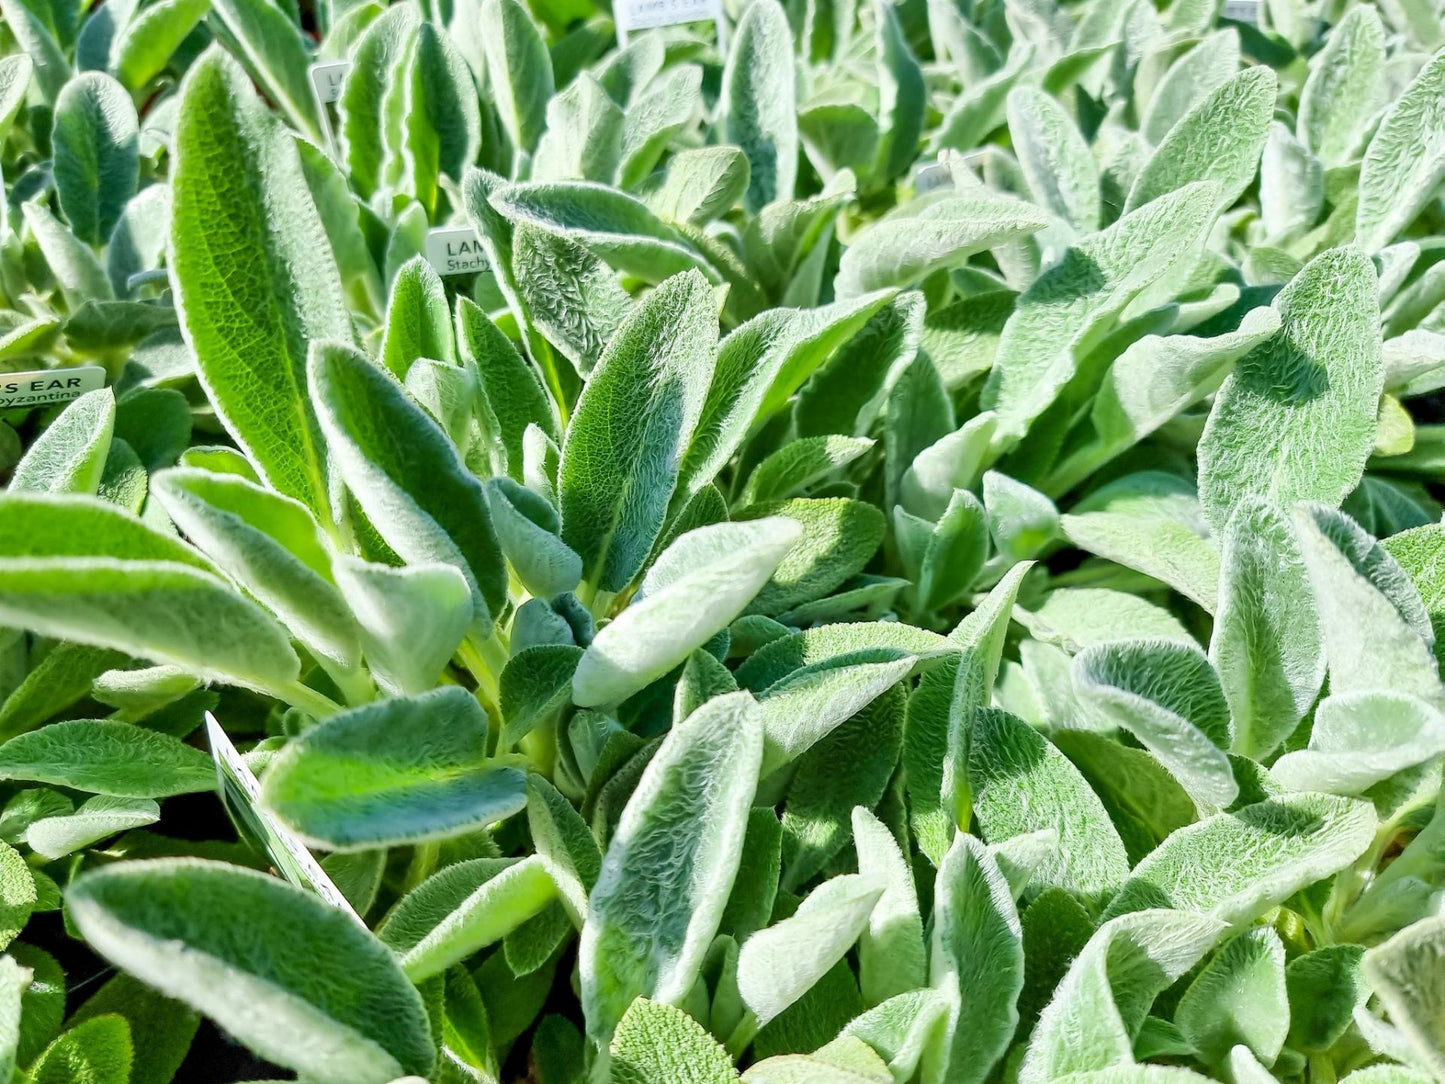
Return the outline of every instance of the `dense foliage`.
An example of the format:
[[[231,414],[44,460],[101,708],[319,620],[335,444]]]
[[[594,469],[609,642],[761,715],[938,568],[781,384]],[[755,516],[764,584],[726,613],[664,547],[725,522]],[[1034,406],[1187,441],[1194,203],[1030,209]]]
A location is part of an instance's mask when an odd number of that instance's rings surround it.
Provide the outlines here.
[[[0,0],[0,372],[60,377],[100,365],[104,385],[66,403],[0,412],[0,1084],[218,1082],[231,1036],[258,1058],[246,1071],[323,1084],[912,1084],[1438,1083],[1445,1080],[1445,538],[1439,488],[1445,455],[1445,19],[1436,0],[1263,0],[1256,23],[1223,18],[1220,0],[758,0],[728,7],[725,47],[708,23],[635,32],[624,49],[595,0]]]

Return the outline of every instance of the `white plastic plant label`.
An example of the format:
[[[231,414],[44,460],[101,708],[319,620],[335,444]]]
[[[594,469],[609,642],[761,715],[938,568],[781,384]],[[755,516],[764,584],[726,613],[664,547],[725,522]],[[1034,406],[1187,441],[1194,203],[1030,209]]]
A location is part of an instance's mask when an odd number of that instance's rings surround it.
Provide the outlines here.
[[[207,737],[217,769],[221,797],[241,832],[262,848],[283,877],[297,887],[311,890],[328,903],[349,915],[364,928],[364,922],[307,848],[286,828],[259,806],[260,783],[212,714],[207,712],[205,717]]]
[[[719,50],[725,53],[727,46],[727,24],[721,0],[617,0],[613,7],[619,45],[626,47],[629,32],[696,22],[715,22]]]
[[[1222,10],[1222,16],[1227,19],[1255,26],[1259,26],[1260,18],[1260,0],[1225,0]]]
[[[79,367],[12,373],[0,373],[0,410],[66,403],[85,393],[105,387],[106,369],[100,366],[79,366]]]
[[[331,107],[340,99],[345,78],[351,69],[351,62],[344,60],[313,63],[307,70],[313,95],[328,145],[335,147],[335,137]]]
[[[441,276],[469,274],[487,270],[489,266],[484,246],[476,231],[471,226],[436,227],[427,233],[425,240],[425,258]]]

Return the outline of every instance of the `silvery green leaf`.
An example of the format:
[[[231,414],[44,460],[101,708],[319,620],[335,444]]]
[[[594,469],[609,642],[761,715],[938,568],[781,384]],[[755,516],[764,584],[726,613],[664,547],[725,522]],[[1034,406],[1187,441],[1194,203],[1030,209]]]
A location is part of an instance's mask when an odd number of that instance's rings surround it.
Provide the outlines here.
[[[928,968],[923,925],[912,870],[891,831],[869,811],[859,806],[852,812],[852,826],[860,875],[884,888],[871,913],[867,928],[861,932],[858,949],[860,986],[866,1003],[877,1004],[925,985]]]
[[[702,69],[693,63],[672,67],[648,92],[628,105],[623,123],[619,183],[634,190],[652,171],[671,143],[703,109]]]
[[[426,358],[418,358],[410,367],[402,383],[407,391],[439,425],[465,456],[470,452],[476,419],[479,387],[475,372],[468,366]]]
[[[956,1007],[942,1057],[924,1079],[972,1084],[985,1080],[1007,1050],[1018,1023],[1017,1001],[1024,984],[1024,952],[1021,927],[1011,889],[995,858],[975,837],[959,832],[938,871],[933,909],[930,978],[933,988],[942,988]]]
[[[1159,579],[1211,612],[1215,608],[1220,572],[1220,558],[1191,483],[1178,476],[1153,471],[1128,476],[1094,491],[1070,513],[1060,517],[1064,533],[1070,542],[1082,549]]]
[[[112,69],[119,80],[129,91],[139,90],[162,71],[188,36],[211,9],[211,0],[160,0],[135,13],[118,31],[111,45]]]
[[[868,308],[866,322],[859,321],[847,339],[841,342],[813,376],[801,385],[791,408],[799,436],[841,433],[863,436],[873,431],[880,412],[884,410],[892,386],[918,355],[927,303],[920,291],[910,291],[891,297],[882,292],[865,296],[878,300]],[[787,382],[773,388],[767,400],[770,405],[777,402],[779,392],[800,383],[802,374],[782,373]],[[751,325],[761,334],[767,327],[759,321]],[[818,316],[829,310],[814,310]]]
[[[782,821],[781,888],[793,893],[831,865],[850,840],[852,811],[877,807],[886,794],[895,771],[902,741],[906,701],[901,688],[894,687],[837,727],[803,755],[786,781],[786,804]]]
[[[1210,34],[1176,60],[1154,88],[1140,130],[1150,144],[1158,145],[1179,120],[1205,95],[1223,85],[1238,71],[1240,59],[1240,44],[1238,32],[1232,27],[1227,27]]]
[[[1445,1070],[1445,1026],[1441,1008],[1445,1003],[1445,982],[1442,978],[1441,959],[1445,946],[1445,919],[1437,916],[1422,920],[1397,933],[1386,942],[1367,951],[1361,961],[1362,971],[1418,1063],[1438,1078]]]
[[[918,452],[901,478],[900,495],[903,506],[914,515],[934,521],[942,515],[957,490],[969,490],[976,485],[989,457],[991,441],[997,429],[997,415],[988,410],[975,416],[958,429],[940,438]]]
[[[71,77],[72,70],[63,50],[45,21],[23,0],[3,0],[0,9],[8,29],[31,62],[29,78],[44,103],[53,105],[67,80]]]
[[[521,810],[526,800],[523,774],[485,758],[488,718],[474,696],[457,686],[444,686],[415,697],[387,699],[334,715],[292,739],[270,764],[263,781],[262,802],[304,838],[331,849],[357,849],[445,838],[490,825]]]
[[[985,511],[979,500],[966,490],[958,489],[936,524],[912,515],[899,506],[894,508],[894,532],[903,565],[914,585],[913,593],[918,607],[925,611],[935,611],[955,601],[965,594],[977,579],[987,557],[989,541]]]
[[[1293,521],[1319,612],[1332,694],[1388,689],[1417,696],[1440,708],[1445,702],[1432,649],[1434,634],[1420,595],[1396,560],[1357,525],[1342,514],[1319,505],[1297,508]]]
[[[3,58],[0,62],[0,141],[6,136],[25,101],[35,69],[35,63],[26,53],[22,52]]]
[[[715,363],[717,326],[716,301],[704,277],[694,272],[672,279],[648,295],[625,319],[603,353],[578,402],[563,447],[560,474],[560,497],[563,537],[584,560],[584,578],[596,588],[618,592],[637,574],[661,532],[684,454],[699,419]]]
[[[555,90],[551,56],[539,31],[527,9],[514,0],[484,0],[479,13],[488,79],[498,114],[507,137],[516,151],[532,153],[546,125],[546,107]]]
[[[611,1078],[638,1084],[675,1084],[681,1080],[691,1084],[733,1084],[739,1079],[731,1057],[703,1026],[682,1010],[671,1005],[639,997],[627,1009],[619,1021],[609,1048]]]
[[[1348,867],[1372,843],[1377,820],[1373,809],[1367,802],[1321,794],[1296,794],[1282,796],[1213,816],[1176,831],[1138,865],[1107,911],[1110,916],[1160,906],[1209,915],[1234,924],[1249,923],[1299,890]]]
[[[1207,338],[1183,335],[1147,335],[1130,344],[1104,374],[1090,414],[1101,451],[1085,451],[1077,468],[1067,461],[1056,468],[1054,488],[1064,488],[1076,478],[1075,470],[1093,470],[1104,456],[1133,445],[1206,396],[1240,358],[1271,340],[1282,326],[1279,313],[1272,307],[1260,307],[1247,312],[1236,330]]]
[[[1335,944],[1322,947],[1295,957],[1286,967],[1285,974],[1290,1013],[1288,1043],[1293,1048],[1308,1053],[1319,1053],[1334,1045],[1350,1025],[1353,1011],[1368,999],[1368,988],[1358,966],[1363,951],[1360,946]]]
[[[466,169],[476,161],[482,137],[477,91],[470,67],[447,33],[426,21],[420,27],[404,94],[405,118],[402,151],[412,178],[410,188],[426,207],[432,208],[436,203],[438,179],[447,178],[459,185]]]
[[[647,187],[643,194],[644,202],[662,219],[701,226],[716,219],[733,207],[746,191],[750,175],[748,159],[739,147],[723,145],[680,150],[669,159],[665,170],[655,184]]]
[[[1242,1044],[1263,1063],[1272,1065],[1279,1056],[1289,1028],[1289,1006],[1286,993],[1284,947],[1274,929],[1266,927],[1244,931],[1227,942],[1202,969],[1182,995],[1173,1020],[1206,1064],[1222,1068],[1234,1048]]]
[[[639,995],[670,1003],[681,1001],[691,990],[719,924],[740,861],[747,815],[752,803],[762,755],[761,727],[751,695],[737,693],[713,698],[669,731],[646,767],[608,845],[582,933],[580,952],[581,996],[589,1035],[599,1042],[609,1039],[627,1006]]]
[[[173,203],[170,266],[183,330],[197,360],[200,379],[219,417],[271,487],[306,504],[320,519],[330,517],[322,437],[305,393],[305,354],[309,340],[351,336],[351,322],[325,233],[308,192],[293,143],[259,102],[238,64],[216,48],[191,66],[182,87],[172,174]],[[231,246],[216,243],[222,236],[237,239]]]
[[[173,737],[132,724],[105,720],[73,720],[55,723],[10,739],[0,749],[0,778],[40,782],[96,794],[132,798],[157,798],[214,789],[215,771],[209,756]]]
[[[886,529],[883,515],[870,505],[847,498],[795,498],[791,500],[752,506],[737,514],[738,520],[753,520],[767,516],[782,516],[795,521],[803,528],[802,536],[780,561],[772,575],[748,608],[753,612],[777,615],[828,595],[861,571],[881,544]]]
[[[918,662],[917,656],[890,648],[875,648],[813,663],[768,686],[761,695],[757,713],[764,731],[765,745],[762,769],[764,775],[773,773],[808,750],[907,676]]]
[[[0,619],[3,623],[94,646],[109,647],[155,661],[176,665],[207,680],[219,680],[274,692],[288,688],[298,676],[299,662],[284,629],[264,611],[203,570],[169,561],[120,559],[104,556],[7,558],[0,562]]]
[[[1200,499],[1208,521],[1222,531],[1233,507],[1250,494],[1265,496],[1287,507],[1302,499],[1338,504],[1358,483],[1375,438],[1377,405],[1383,382],[1374,267],[1358,250],[1340,247],[1317,256],[1278,296],[1274,305],[1281,317],[1281,331],[1240,359],[1217,396],[1199,446]]]
[[[1231,712],[1233,731],[1230,749],[1247,757],[1264,758],[1291,734],[1314,700],[1324,679],[1325,661],[1320,623],[1313,594],[1291,521],[1280,508],[1263,499],[1249,498],[1237,505],[1224,531],[1218,606],[1209,650]]]
[[[1008,125],[1019,163],[1036,203],[1080,233],[1090,233],[1099,228],[1101,213],[1098,168],[1090,150],[1072,119],[1054,98],[1034,87],[1017,86],[1008,95]]]
[[[764,0],[748,7],[738,25],[728,53],[721,95],[725,105],[725,133],[728,141],[742,148],[749,162],[749,182],[743,205],[752,214],[776,200],[793,198],[797,175],[798,139],[792,33],[783,7],[774,0]]]
[[[1127,592],[1103,588],[1061,588],[1050,592],[1035,609],[1016,608],[1013,617],[1027,629],[1034,640],[1063,647],[1068,653],[1075,654],[1092,645],[1143,637],[1193,643],[1192,636],[1173,614],[1141,597]]]
[[[858,1037],[887,1059],[895,1081],[912,1079],[928,1050],[937,1040],[949,1017],[950,1005],[946,996],[932,989],[920,988],[893,997],[855,1018],[846,1026],[842,1034]]]
[[[858,622],[821,626],[778,636],[753,652],[735,672],[741,687],[760,693],[788,677],[819,663],[846,663],[859,652],[891,653],[894,658],[911,655],[918,659],[944,656],[956,650],[945,636],[898,622]]]
[[[477,858],[445,867],[403,896],[377,931],[378,938],[396,953],[403,972],[417,984],[496,942],[538,913],[556,898],[556,887],[541,857],[533,855],[523,860]]]
[[[761,1028],[804,995],[851,947],[868,925],[870,916],[885,887],[862,875],[844,875],[832,878],[813,890],[793,915],[749,937],[740,949],[738,961],[738,986],[745,1006]]]
[[[1198,251],[1219,207],[1220,189],[1215,182],[1202,182],[1171,191],[1103,230],[1080,240],[1023,292],[1002,333],[995,362],[981,397],[981,406],[999,412],[1001,438],[1016,439],[1047,408],[1074,374],[1078,359],[1101,337],[1109,322],[1139,296],[1170,282],[1194,266]]]
[[[310,59],[310,50],[299,26],[281,5],[262,0],[212,0],[212,12],[217,17],[219,34],[273,103],[284,113],[291,124],[312,139],[319,139],[321,134],[307,70]]]
[[[1436,53],[1386,111],[1367,148],[1361,165],[1355,241],[1364,252],[1372,254],[1396,239],[1427,205],[1445,172],[1445,158],[1439,150],[1445,140],[1445,112],[1440,104],[1445,100],[1445,53]]]
[[[535,366],[521,356],[510,340],[474,302],[459,296],[455,316],[457,349],[462,364],[474,372],[484,403],[478,410],[491,450],[497,474],[504,473],[515,479],[522,479],[525,458],[524,444],[529,427],[535,427],[545,440],[556,441],[559,431],[554,405]]]
[[[138,123],[135,108],[124,88],[111,77],[98,72],[86,72],[68,82],[56,102],[54,128],[51,134],[54,176],[61,208],[76,235],[93,246],[104,243],[131,197],[135,195],[138,177]]]
[[[22,204],[21,211],[24,222],[61,290],[66,306],[72,310],[78,309],[86,301],[93,298],[108,300],[112,297],[110,282],[94,251],[73,234],[36,198]]]
[[[873,224],[858,234],[843,252],[834,286],[836,296],[845,300],[878,289],[912,286],[934,271],[962,265],[970,255],[1034,233],[1048,225],[1048,216],[1032,205],[1016,199],[974,195],[949,197],[932,203],[916,214],[896,213]]]
[[[802,438],[788,442],[760,462],[749,476],[740,498],[744,505],[787,499],[801,494],[815,484],[827,478],[861,457],[874,446],[875,441],[868,438],[829,435]]]
[[[890,0],[876,0],[873,9],[876,35],[879,133],[879,143],[876,153],[877,181],[887,182],[904,174],[914,162],[927,117],[927,90],[923,70],[909,43],[899,10]]]
[[[1217,810],[1230,805],[1239,791],[1227,754],[1231,736],[1231,715],[1218,678],[1207,657],[1193,644],[1162,640],[1119,640],[1087,648],[1076,657],[1072,666],[1076,691],[1089,708],[1130,733],[1168,769],[1203,810]]]
[[[397,75],[410,61],[420,21],[415,5],[401,4],[390,7],[369,25],[351,53],[351,67],[344,80],[338,104],[340,119],[338,130],[342,154],[357,192],[368,199],[383,185],[388,146],[401,119],[394,116],[401,104],[398,95],[386,92],[400,84]]]
[[[1001,562],[1010,565],[1018,561],[1033,558],[1060,535],[1060,521],[1057,507],[1041,492],[1000,472],[988,470],[982,478],[983,501],[987,515],[990,536]]]
[[[1036,60],[1033,45],[1023,45],[1010,51],[1006,65],[986,78],[972,83],[955,100],[939,124],[927,146],[928,153],[935,154],[944,149],[968,150],[980,145],[988,135],[1005,122],[1007,94]]]
[[[386,372],[346,343],[314,343],[308,368],[311,398],[337,470],[369,520],[391,548],[410,563],[451,563],[467,577],[473,600],[473,631],[485,637],[506,602],[506,572],[482,484],[466,469],[450,439]]]
[[[8,492],[39,492],[95,494],[100,485],[112,441],[116,408],[114,394],[110,389],[102,388],[84,394],[69,404],[33,442],[15,467],[8,486]]]
[[[392,281],[379,358],[397,378],[404,380],[413,363],[421,357],[446,362],[454,361],[450,313],[443,285],[436,271],[419,255],[404,264]]]
[[[1036,888],[1058,887],[1080,896],[1089,904],[1098,905],[1111,896],[1128,878],[1128,861],[1123,844],[1105,809],[1079,771],[1050,742],[1022,720],[1001,711],[985,708],[974,712],[968,758],[968,774],[973,793],[973,810],[984,838],[992,843],[1049,828],[1072,841],[1036,870],[1031,884]]]
[[[1201,99],[1169,129],[1134,182],[1125,204],[1128,212],[1195,182],[1214,181],[1218,183],[1216,210],[1231,206],[1254,179],[1268,132],[1277,91],[1277,80],[1273,69],[1259,64],[1235,75]]]
[[[962,652],[956,661],[950,659],[925,673],[909,703],[904,754],[911,818],[922,849],[935,864],[941,862],[957,828],[968,824],[971,814],[970,742],[975,710],[989,705],[1012,612],[1022,580],[1032,565],[1023,562],[1011,568],[945,641]]]
[[[1323,168],[1319,160],[1279,121],[1270,124],[1261,164],[1260,189],[1261,216],[1267,235],[1272,238],[1286,238],[1307,229],[1316,223],[1324,203]]]
[[[1325,698],[1317,708],[1307,748],[1284,753],[1271,768],[1271,775],[1290,791],[1312,791],[1344,795],[1361,795],[1377,783],[1445,752],[1445,718],[1434,707],[1415,697],[1391,691],[1343,693]]]
[[[656,559],[627,608],[598,632],[577,666],[572,683],[574,703],[584,707],[618,703],[671,670],[735,619],[764,585],[787,554],[804,535],[795,521],[773,517],[745,523],[726,523],[703,527],[680,536]]]
[[[510,478],[501,477],[490,480],[486,485],[492,520],[503,552],[515,573],[529,592],[538,597],[550,598],[576,588],[581,580],[581,558],[557,536],[559,522],[556,511],[549,502]]]
[[[332,579],[330,554],[314,519],[303,505],[238,477],[182,468],[159,473],[151,479],[151,490],[174,523],[204,552],[260,602],[277,615],[309,647],[345,671],[359,665],[361,645],[354,617]]]
[[[98,795],[80,804],[73,813],[38,819],[26,831],[26,842],[36,854],[53,861],[121,833],[156,823],[160,818],[160,808],[154,800]]]
[[[1226,927],[1218,919],[1171,910],[1148,910],[1118,917],[1100,927],[1077,956],[1044,1009],[1030,1039],[1018,1074],[1021,1084],[1063,1079],[1076,1082],[1126,1080],[1133,1064],[1132,1044],[1156,996],[1185,974],[1209,951]]]
[[[75,880],[67,893],[67,915],[97,952],[165,994],[201,1010],[270,1061],[295,1069],[324,1084],[383,1084],[406,1072],[429,1073],[436,1062],[422,1000],[400,969],[394,956],[353,920],[312,895],[264,874],[184,857],[110,865]]]
[[[880,139],[879,123],[871,113],[856,103],[824,101],[801,109],[798,116],[799,136],[808,160],[825,180],[830,180],[847,170],[867,176],[878,157]]]
[[[610,184],[614,181],[620,161],[624,113],[593,76],[583,72],[572,84],[552,97],[546,107],[547,126],[539,142],[531,176],[540,181],[587,180]]]
[[[617,327],[633,305],[633,299],[619,283],[616,272],[584,246],[527,224],[519,224],[514,232],[513,264],[517,279],[517,288],[534,327],[570,361],[580,376],[588,376]]]
[[[655,216],[640,200],[620,190],[589,182],[531,182],[504,186],[491,197],[492,206],[515,225],[526,224],[580,245],[619,270],[658,283],[673,275],[693,269],[718,274],[675,228]]]
[[[359,624],[367,665],[378,683],[394,695],[419,694],[435,686],[437,678],[459,646],[472,622],[472,594],[464,574],[452,564],[419,564],[396,568],[342,556],[334,563],[334,576]]]

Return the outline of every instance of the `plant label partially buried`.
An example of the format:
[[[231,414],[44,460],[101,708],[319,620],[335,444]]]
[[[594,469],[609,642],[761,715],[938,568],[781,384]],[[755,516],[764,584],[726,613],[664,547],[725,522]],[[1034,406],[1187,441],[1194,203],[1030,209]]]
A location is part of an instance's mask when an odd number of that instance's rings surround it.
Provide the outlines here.
[[[470,226],[437,227],[428,232],[425,239],[425,258],[439,275],[446,276],[469,274],[485,271],[489,266],[484,246],[475,229]]]
[[[81,366],[70,368],[0,374],[0,410],[67,403],[85,393],[100,389],[105,385],[106,371],[103,366]]]
[[[727,23],[721,0],[622,0],[613,6],[619,45],[625,47],[630,31],[697,22],[713,22],[716,26],[719,51],[725,54],[727,47]]]
[[[208,742],[216,765],[221,796],[240,833],[265,853],[285,880],[301,888],[311,890],[328,903],[347,914],[365,928],[364,922],[307,848],[289,831],[259,805],[260,783],[212,714],[206,712],[206,729]]]

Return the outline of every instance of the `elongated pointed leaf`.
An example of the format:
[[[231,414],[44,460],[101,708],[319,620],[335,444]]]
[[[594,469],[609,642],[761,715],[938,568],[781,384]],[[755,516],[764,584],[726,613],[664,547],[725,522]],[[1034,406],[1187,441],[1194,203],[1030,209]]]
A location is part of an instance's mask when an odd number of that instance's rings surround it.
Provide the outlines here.
[[[765,0],[749,7],[738,25],[725,66],[722,95],[726,105],[726,139],[742,148],[749,162],[749,182],[744,198],[745,208],[754,213],[775,200],[793,198],[796,181],[799,144],[792,35],[784,8],[774,0]]]
[[[1223,531],[1230,511],[1248,494],[1263,495],[1287,507],[1302,499],[1337,504],[1358,484],[1365,460],[1374,444],[1378,399],[1384,382],[1376,315],[1376,282],[1370,262],[1356,250],[1345,248],[1328,251],[1309,263],[1275,300],[1283,324],[1279,333],[1240,360],[1218,394],[1199,447],[1201,504],[1212,526]]]
[[[112,865],[73,881],[66,898],[69,916],[96,951],[167,995],[198,1008],[268,1059],[330,1084],[383,1084],[405,1073],[429,1074],[435,1059],[422,1000],[389,951],[345,915],[311,895],[267,875],[189,858]]]
[[[215,769],[208,755],[168,735],[130,724],[105,720],[79,720],[56,723],[11,739],[0,747],[0,777],[27,780],[99,794],[131,798],[154,798],[214,789]]]
[[[669,732],[645,769],[612,837],[589,906],[580,949],[582,1000],[589,1034],[600,1041],[608,1040],[627,1006],[640,995],[675,1004],[691,991],[716,930],[740,861],[747,816],[755,789],[762,752],[761,728],[751,696],[740,693],[713,698]]]
[[[1389,108],[1369,144],[1361,166],[1355,240],[1362,250],[1372,254],[1390,244],[1416,217],[1431,198],[1445,172],[1445,156],[1441,152],[1445,138],[1445,53],[1435,55]]]
[[[1232,923],[1247,923],[1299,890],[1351,864],[1372,840],[1377,818],[1368,803],[1319,794],[1286,795],[1212,817],[1175,832],[1135,868],[1127,884],[1109,906],[1111,915],[1153,907],[1168,907],[1211,915]]]
[[[485,636],[505,603],[506,573],[483,486],[462,462],[453,442],[392,378],[355,349],[337,342],[314,346],[309,367],[311,396],[338,470],[372,524],[396,553],[412,563],[446,563],[458,568],[468,580],[473,599],[473,630]]]
[[[584,579],[603,590],[619,591],[637,574],[661,531],[685,451],[701,412],[716,353],[716,311],[712,293],[703,277],[692,273],[671,279],[635,308],[609,343],[580,398],[563,446],[559,480],[563,538],[584,560]]]
[[[304,838],[333,849],[383,846],[441,838],[484,827],[521,810],[525,802],[525,780],[517,770],[496,765],[485,757],[487,716],[473,695],[452,685],[410,698],[388,699],[333,716],[289,743],[265,774],[262,800]]]
[[[794,521],[775,517],[744,524],[717,524],[684,534],[658,557],[628,608],[597,634],[578,663],[572,682],[574,703],[584,707],[618,702],[665,674],[732,621],[742,612],[804,532]]]
[[[98,72],[86,72],[68,83],[56,103],[56,123],[52,135],[55,179],[62,210],[77,236],[93,245],[104,243],[136,189],[138,176],[138,121],[129,96],[118,82]]]
[[[321,338],[350,338],[351,323],[328,241],[304,180],[294,145],[262,107],[238,65],[217,49],[193,64],[184,83],[176,129],[170,262],[183,330],[197,360],[199,375],[220,418],[263,476],[276,490],[301,501],[323,520],[329,516],[322,437],[304,391],[307,342]]]

